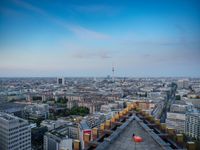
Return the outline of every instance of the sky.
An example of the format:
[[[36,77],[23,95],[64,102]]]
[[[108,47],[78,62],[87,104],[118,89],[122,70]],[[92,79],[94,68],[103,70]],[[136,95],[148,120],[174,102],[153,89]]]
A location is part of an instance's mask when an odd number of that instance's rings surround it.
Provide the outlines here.
[[[63,76],[67,77],[76,76],[87,76],[94,77],[111,75],[113,66],[115,69],[115,75],[125,77],[154,77],[181,76],[200,77],[200,1],[196,0],[113,0],[0,0],[0,77],[50,77]]]

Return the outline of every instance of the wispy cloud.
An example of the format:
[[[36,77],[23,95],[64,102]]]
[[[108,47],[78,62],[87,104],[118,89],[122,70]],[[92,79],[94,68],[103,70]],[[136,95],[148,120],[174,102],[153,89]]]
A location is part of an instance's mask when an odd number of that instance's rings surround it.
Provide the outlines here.
[[[161,46],[189,46],[194,44],[198,44],[199,42],[199,40],[195,39],[188,39],[184,36],[180,36],[179,38],[167,39],[145,39],[147,40],[143,39],[142,40],[134,39],[124,39],[120,40],[120,44],[125,45],[137,45],[142,46],[146,45]]]
[[[109,53],[105,51],[90,52],[77,51],[76,53],[72,54],[74,58],[79,59],[108,59],[112,58],[110,54],[111,53]]]
[[[60,45],[63,47],[62,55],[71,59],[78,59],[83,60],[92,59],[96,60],[96,59],[100,60],[111,59],[114,57],[114,53],[112,49],[105,47],[99,47],[93,46],[89,44],[89,45],[85,43],[85,45],[80,44],[80,45],[75,42],[71,41],[60,41],[59,44]]]
[[[71,25],[67,27],[69,28],[68,29],[74,33],[78,36],[82,38],[88,38],[97,39],[101,39],[106,40],[111,38],[111,37],[105,34],[104,34],[91,30],[85,28],[80,26]]]
[[[19,0],[13,0],[14,3],[18,6],[31,11],[45,17],[47,19],[53,23],[61,26],[72,32],[77,36],[81,38],[95,39],[100,40],[106,40],[110,38],[112,38],[111,37],[105,34],[95,31],[89,29],[79,25],[75,25],[71,23],[67,22],[64,21],[56,17],[49,14],[49,13],[42,9],[29,3]]]

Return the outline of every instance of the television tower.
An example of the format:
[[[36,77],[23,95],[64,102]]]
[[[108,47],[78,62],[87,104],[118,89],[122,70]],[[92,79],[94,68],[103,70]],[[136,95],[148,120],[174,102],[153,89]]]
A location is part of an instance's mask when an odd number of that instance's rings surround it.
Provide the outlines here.
[[[112,83],[113,81],[112,88],[112,94],[113,100],[115,100],[114,93],[115,85],[114,80],[115,82],[114,73],[115,69],[114,68],[114,64],[112,67]]]
[[[112,70],[112,80],[114,83],[114,72],[115,70],[113,65]]]

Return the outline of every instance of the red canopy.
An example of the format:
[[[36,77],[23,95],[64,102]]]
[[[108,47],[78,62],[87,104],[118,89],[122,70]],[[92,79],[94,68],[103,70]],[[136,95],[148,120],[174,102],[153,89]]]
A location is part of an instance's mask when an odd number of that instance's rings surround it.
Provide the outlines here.
[[[142,137],[138,136],[133,136],[134,143],[135,142],[137,142],[138,143],[143,141]]]

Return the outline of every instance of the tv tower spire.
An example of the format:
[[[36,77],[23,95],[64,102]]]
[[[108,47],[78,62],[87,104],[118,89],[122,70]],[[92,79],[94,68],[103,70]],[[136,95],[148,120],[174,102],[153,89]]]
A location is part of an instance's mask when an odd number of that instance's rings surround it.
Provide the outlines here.
[[[114,83],[114,70],[115,72],[114,66],[112,66],[112,80]]]

